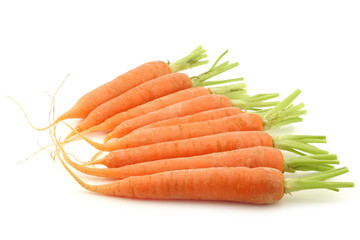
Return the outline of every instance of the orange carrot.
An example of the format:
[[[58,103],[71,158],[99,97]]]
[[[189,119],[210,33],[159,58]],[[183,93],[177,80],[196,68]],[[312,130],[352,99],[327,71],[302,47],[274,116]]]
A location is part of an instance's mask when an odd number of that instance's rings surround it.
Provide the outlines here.
[[[158,143],[131,148],[115,150],[106,145],[105,151],[112,151],[102,158],[91,161],[85,165],[101,164],[111,168],[123,166],[136,163],[145,162],[169,158],[186,157],[226,151],[257,146],[263,146],[274,147],[285,150],[304,155],[302,152],[313,154],[327,154],[328,152],[308,144],[309,143],[325,143],[327,139],[323,136],[299,135],[287,135],[272,138],[269,134],[263,131],[238,131],[234,132],[229,132],[199,137],[173,141]],[[99,148],[99,146],[94,146]]]
[[[84,120],[76,127],[76,131],[81,132],[99,124],[119,113],[123,112],[140,105],[175,92],[186,89],[191,87],[206,86],[225,82],[242,80],[242,78],[219,81],[215,81],[207,82],[208,79],[232,68],[238,66],[238,63],[229,64],[228,61],[218,66],[214,66],[204,73],[191,78],[182,73],[174,73],[165,75],[144,83],[104,103],[92,110]],[[65,140],[74,135],[76,133],[71,132]]]
[[[116,127],[113,131],[106,135],[105,142],[113,138],[118,138],[122,137],[131,132],[135,130],[160,121],[174,119],[173,121],[177,121],[174,118],[184,117],[190,115],[215,109],[223,108],[233,106],[239,107],[244,110],[254,110],[258,111],[260,107],[268,107],[273,106],[278,104],[280,102],[265,102],[262,100],[267,100],[278,96],[278,94],[258,94],[260,95],[249,96],[245,96],[242,100],[234,99],[236,100],[231,99],[225,100],[229,103],[225,106],[217,107],[211,107],[212,102],[207,100],[211,96],[204,96],[192,99],[178,103],[162,109],[157,110],[141,116],[133,118],[123,122]],[[214,111],[209,114],[199,115],[202,117],[208,117],[208,120],[215,119],[224,114],[219,112]]]
[[[160,61],[155,61],[153,62],[146,63],[119,76],[113,80],[97,88],[81,97],[72,108],[58,118],[57,122],[58,121],[71,118],[84,118],[95,108],[103,103],[108,101],[113,98],[122,94],[134,87],[148,81],[158,77],[164,75],[171,73],[169,65],[164,62]]]
[[[284,179],[282,172],[276,169],[268,168],[224,167],[170,171],[141,176],[135,176],[105,184],[99,185],[91,185],[86,183],[73,173],[61,158],[61,162],[65,168],[80,185],[87,190],[102,194],[122,197],[142,199],[179,199],[232,201],[259,204],[264,204],[273,203],[281,199],[284,194],[304,189],[323,188],[334,190],[344,187],[352,187],[355,185],[350,182],[324,182],[323,180],[342,174],[348,171],[345,167],[336,171],[332,170],[320,174],[315,174],[301,178]]]
[[[339,164],[336,160],[336,155],[332,154],[296,157],[284,159],[282,152],[278,149],[269,147],[254,147],[222,152],[208,154],[183,158],[176,158],[159,160],[129,165],[117,168],[90,168],[77,163],[71,160],[62,147],[59,145],[64,158],[67,163],[77,170],[86,174],[95,176],[121,179],[133,176],[138,176],[151,174],[168,171],[190,169],[220,167],[247,167],[251,168],[260,167],[268,167],[277,169],[283,172],[294,172],[297,170],[307,171],[312,170],[325,171],[333,168],[333,166],[327,164]]]
[[[194,67],[208,63],[208,61],[202,61],[200,60],[207,57],[206,52],[200,45],[187,56],[172,63],[167,63],[160,61],[156,61],[145,63],[119,76],[110,82],[106,83],[84,95],[75,103],[75,105],[66,112],[60,116],[50,125],[44,128],[34,128],[38,130],[44,130],[63,120],[73,118],[83,118],[87,117],[89,113],[97,107],[106,102],[124,93],[133,88],[146,82],[164,75],[181,71]]]

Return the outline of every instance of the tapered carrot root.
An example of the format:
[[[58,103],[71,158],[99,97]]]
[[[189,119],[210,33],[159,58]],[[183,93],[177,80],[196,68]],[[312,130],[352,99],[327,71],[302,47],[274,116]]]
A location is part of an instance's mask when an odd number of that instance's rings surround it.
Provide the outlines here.
[[[110,152],[103,158],[87,163],[87,165],[102,164],[108,167],[119,167],[131,164],[151,161],[169,158],[186,157],[200,155],[217,152],[222,152],[237,149],[258,146],[265,146],[272,147],[273,144],[271,136],[265,132],[259,131],[254,132],[232,132],[201,137],[175,141],[158,143],[134,148],[122,149]]]
[[[281,199],[284,193],[284,181],[282,173],[276,169],[268,168],[246,168],[242,167],[228,168],[216,168],[198,169],[171,171],[148,175],[131,177],[113,182],[108,184],[98,185],[93,185],[87,184],[79,178],[62,162],[64,166],[69,172],[78,182],[83,187],[88,190],[102,194],[129,198],[146,199],[169,199],[204,200],[229,201],[242,202],[260,204],[272,203]]]
[[[87,116],[80,124],[76,126],[76,131],[81,132],[101,123],[107,119],[113,116],[118,113],[123,112],[130,109],[158,98],[178,91],[186,89],[192,87],[190,78],[184,73],[171,73],[146,82],[136,87],[131,89],[124,93],[104,103],[97,107],[87,115]],[[64,141],[65,141],[75,134],[73,131]]]
[[[209,154],[182,158],[178,158],[166,159],[129,165],[117,168],[90,168],[74,162],[70,159],[64,150],[61,145],[59,145],[66,162],[80,172],[90,175],[102,177],[115,178],[123,179],[132,176],[139,176],[168,171],[190,169],[220,167],[247,167],[251,168],[260,167],[268,167],[276,169],[280,171],[294,172],[299,169],[304,171],[315,170],[329,170],[333,168],[333,166],[327,164],[339,164],[339,161],[336,161],[336,155],[322,155],[320,158],[318,155],[312,156],[306,156],[284,159],[280,150],[275,148],[267,147],[255,147],[240,149],[229,151]]]
[[[302,155],[306,155],[303,153],[316,154],[328,154],[328,152],[311,145],[308,143],[326,143],[325,137],[321,136],[297,135],[292,135],[276,137],[272,138],[268,133],[261,131],[238,131],[236,132],[229,132],[206,136],[159,143],[132,148],[116,150],[109,153],[104,158],[95,160],[87,163],[87,165],[102,164],[108,167],[119,167],[131,164],[169,158],[186,157],[226,151],[257,146],[266,146],[271,147],[275,146],[279,149],[295,152]],[[292,138],[291,142],[288,138]]]
[[[105,84],[88,93],[79,99],[75,105],[68,111],[59,117],[58,117],[56,121],[59,121],[71,118],[84,118],[94,109],[98,106],[104,103],[136,86],[153,79],[167,74],[171,73],[171,68],[170,70],[169,65],[164,62],[158,61],[146,63],[116,78],[112,81]]]
[[[250,203],[257,204],[266,204],[273,203],[281,199],[285,193],[308,189],[324,188],[331,190],[337,190],[344,187],[354,187],[353,182],[324,182],[323,180],[345,173],[348,169],[341,169],[329,173],[325,172],[317,175],[301,178],[284,179],[282,172],[276,169],[270,168],[223,167],[170,171],[141,176],[135,176],[101,185],[91,185],[86,183],[73,173],[65,163],[61,159],[61,162],[65,168],[80,185],[87,190],[102,194],[129,198],[146,199],[172,199],[229,201]]]
[[[114,98],[139,85],[148,81],[167,74],[180,71],[207,63],[207,61],[199,61],[207,56],[206,51],[200,46],[187,56],[171,64],[160,61],[155,61],[143,64],[119,76],[113,80],[101,86],[81,97],[75,105],[68,111],[59,117],[55,122],[58,122],[70,118],[84,118],[94,109],[98,106]]]

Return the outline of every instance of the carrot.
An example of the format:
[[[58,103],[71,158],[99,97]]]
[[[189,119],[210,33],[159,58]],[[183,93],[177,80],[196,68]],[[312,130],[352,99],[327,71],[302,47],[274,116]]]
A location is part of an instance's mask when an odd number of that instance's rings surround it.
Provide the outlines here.
[[[90,165],[101,164],[111,168],[117,167],[121,167],[126,165],[157,160],[170,158],[187,157],[212,153],[221,152],[250,147],[259,146],[276,147],[276,148],[296,153],[304,156],[303,152],[311,154],[328,154],[328,152],[320,149],[309,144],[310,143],[325,143],[327,139],[323,136],[299,135],[291,135],[277,136],[273,137],[265,131],[237,131],[235,132],[229,132],[193,138],[152,144],[131,148],[115,150],[109,147],[101,150],[112,151],[102,158],[90,161],[85,165]]]
[[[242,78],[219,81],[206,82],[207,79],[226,71],[239,65],[236,63],[230,64],[226,62],[218,66],[214,66],[204,73],[190,78],[185,73],[174,73],[165,75],[146,82],[133,88],[122,94],[104,103],[92,110],[84,120],[76,127],[76,131],[81,132],[99,124],[103,122],[107,119],[117,114],[125,111],[163,96],[182,90],[192,87],[205,86],[232,81],[242,80]],[[69,139],[72,136],[76,134],[72,131],[65,140]]]
[[[156,61],[145,63],[119,76],[113,80],[100,86],[81,97],[75,104],[75,105],[66,112],[60,116],[50,125],[44,128],[34,128],[38,130],[44,130],[63,120],[73,118],[86,118],[90,112],[102,104],[118,96],[139,85],[156,78],[167,74],[182,71],[194,67],[208,63],[208,61],[199,61],[202,59],[207,57],[206,52],[200,45],[187,56],[172,63],[167,63],[160,61]]]
[[[333,166],[327,164],[339,164],[339,161],[336,161],[336,155],[332,154],[314,155],[286,158],[284,159],[282,152],[278,149],[269,147],[260,147],[262,146],[234,150],[230,151],[214,153],[203,155],[181,158],[166,159],[129,165],[117,168],[90,168],[74,162],[69,157],[61,146],[60,147],[64,158],[67,163],[77,170],[86,174],[95,176],[121,179],[133,176],[138,176],[151,174],[168,171],[203,168],[220,167],[247,167],[251,168],[260,167],[268,167],[277,169],[282,172],[294,172],[297,170],[308,171],[312,170],[323,171],[333,169]]]
[[[192,99],[175,104],[162,109],[157,110],[141,116],[136,117],[132,119],[125,121],[120,124],[111,132],[105,137],[105,142],[112,138],[117,138],[122,137],[131,132],[146,125],[156,122],[168,119],[190,115],[197,113],[220,108],[231,107],[232,105],[232,100],[222,95],[215,95],[203,96]],[[274,105],[279,102],[267,102],[268,106]]]
[[[311,175],[306,177],[285,179],[281,171],[271,168],[222,167],[214,168],[197,169],[170,171],[141,176],[135,176],[101,185],[91,185],[86,183],[71,171],[61,158],[60,159],[62,164],[72,177],[84,188],[90,191],[102,194],[129,198],[146,199],[180,199],[203,200],[231,201],[258,204],[264,204],[273,203],[281,199],[285,193],[289,193],[305,189],[310,189],[323,188],[338,191],[338,188],[353,187],[355,183],[349,182],[324,182],[326,179],[346,173],[348,169],[344,168]]]

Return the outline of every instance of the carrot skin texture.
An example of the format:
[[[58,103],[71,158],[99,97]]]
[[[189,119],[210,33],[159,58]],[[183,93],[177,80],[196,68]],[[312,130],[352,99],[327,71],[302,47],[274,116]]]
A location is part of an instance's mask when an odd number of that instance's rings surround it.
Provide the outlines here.
[[[99,124],[118,113],[123,112],[132,108],[143,104],[163,96],[185,89],[190,88],[192,85],[191,79],[187,75],[183,73],[171,73],[151,80],[139,85],[116,97],[104,103],[97,107],[91,112],[88,115],[75,129],[80,132],[88,129],[91,127]]]
[[[125,121],[119,125],[111,132],[106,136],[107,139],[114,138],[118,138],[124,136],[129,133],[139,128],[154,122],[189,115],[200,112],[220,108],[231,107],[232,105],[231,101],[225,96],[214,94],[202,96],[192,99],[178,103],[162,109]]]
[[[203,155],[181,158],[166,159],[129,165],[117,168],[104,168],[100,169],[96,168],[90,168],[74,162],[64,154],[65,161],[74,168],[79,171],[86,174],[95,176],[121,179],[133,176],[139,176],[151,174],[168,171],[203,168],[222,167],[247,167],[251,168],[260,167],[267,167],[276,169],[283,172],[284,168],[284,160],[283,155],[279,149],[268,147],[257,146],[248,148],[238,149],[230,151],[214,153]]]
[[[205,200],[228,201],[261,204],[266,204],[273,203],[281,199],[284,193],[284,180],[282,172],[271,168],[250,168],[240,167],[228,168],[214,168],[171,171],[148,175],[131,177],[113,182],[108,184],[94,186],[94,185],[88,186],[88,190],[108,195],[130,198],[145,199],[170,199],[193,200]]]
[[[113,80],[109,82],[104,84],[97,88],[82,96],[71,109],[66,112],[56,120],[59,121],[71,118],[84,118],[93,110],[100,105],[112,99],[141,84],[148,81],[161,76],[171,73],[171,70],[167,63],[160,61],[153,61],[141,65],[117,77]]]
[[[98,125],[93,127],[93,130],[110,131],[114,130],[115,127],[125,121],[142,115],[151,112],[164,108],[177,103],[201,96],[206,95],[210,95],[209,89],[202,87],[197,87],[195,88],[190,88],[183,90],[158,98],[146,103],[117,114]]]
[[[235,107],[226,107],[228,108],[223,108],[210,110],[197,113],[194,114],[176,118],[159,121],[151,124],[146,125],[134,131],[136,131],[141,130],[147,128],[151,128],[168,126],[189,123],[206,121],[213,120],[221,118],[239,114],[244,112],[239,108]]]
[[[257,146],[264,146],[273,147],[273,142],[271,136],[267,133],[263,131],[238,131],[236,132],[230,132],[194,138],[159,143],[131,148],[116,150],[109,153],[103,158],[94,161],[92,164],[102,164],[110,168],[122,167],[126,165],[157,160],[170,158],[187,157],[207,154]]]
[[[231,116],[214,120],[190,123],[170,126],[150,128],[134,131],[121,138],[116,139],[106,144],[116,146],[117,149],[131,148],[146,145],[162,142],[178,140],[204,136],[227,132],[240,131],[263,131],[263,124],[262,119],[258,114],[248,113],[243,113]]]

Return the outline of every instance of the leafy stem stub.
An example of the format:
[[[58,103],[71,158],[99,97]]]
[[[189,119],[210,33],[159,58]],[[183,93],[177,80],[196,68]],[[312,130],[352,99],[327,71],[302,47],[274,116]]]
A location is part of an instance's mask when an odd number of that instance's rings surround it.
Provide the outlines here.
[[[309,189],[317,189],[321,188],[335,191],[339,191],[339,188],[347,188],[354,187],[354,182],[328,182],[324,180],[326,180],[343,174],[349,171],[346,167],[330,170],[324,172],[318,173],[303,177],[295,178],[289,178],[284,180],[285,193],[289,193]]]
[[[284,135],[282,136],[274,136],[273,139],[273,144],[276,148],[287,151],[295,153],[299,155],[306,155],[303,153],[314,154],[314,155],[321,154],[328,154],[328,151],[324,150],[323,150],[312,145],[309,143],[326,143],[326,137],[324,136],[310,135]]]
[[[168,60],[168,64],[170,68],[173,73],[181,71],[195,67],[206,64],[209,62],[206,60],[201,60],[207,57],[206,50],[201,47],[203,46],[200,45],[188,55],[178,60],[171,63]]]

